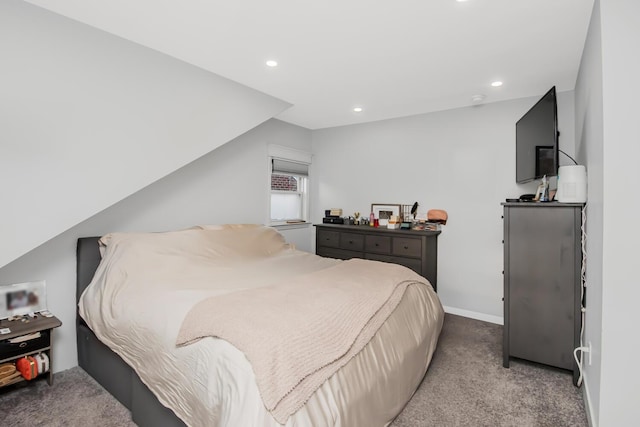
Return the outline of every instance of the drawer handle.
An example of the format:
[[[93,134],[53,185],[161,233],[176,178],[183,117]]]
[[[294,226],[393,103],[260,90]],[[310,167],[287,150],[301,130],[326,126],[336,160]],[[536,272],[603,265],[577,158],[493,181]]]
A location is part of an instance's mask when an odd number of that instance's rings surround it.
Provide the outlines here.
[[[353,244],[353,241],[351,240],[350,239],[349,244]]]
[[[408,249],[408,246],[405,245],[404,248],[405,250]]]
[[[24,341],[20,343],[19,346],[21,348],[23,348],[27,346],[29,344],[25,341]]]
[[[377,243],[375,243],[375,246],[377,247],[380,245]]]

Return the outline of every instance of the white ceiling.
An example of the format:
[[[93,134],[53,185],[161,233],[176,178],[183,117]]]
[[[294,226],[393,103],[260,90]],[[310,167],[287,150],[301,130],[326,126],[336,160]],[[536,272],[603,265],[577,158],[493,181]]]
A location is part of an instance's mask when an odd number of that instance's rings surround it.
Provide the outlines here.
[[[291,103],[292,107],[277,117],[282,120],[313,129],[384,119],[472,105],[472,95],[484,94],[484,103],[544,94],[554,84],[560,91],[573,90],[594,0],[395,0],[228,0],[26,0],[31,3],[165,53]],[[271,69],[264,64],[267,59],[276,59],[280,66]],[[503,87],[494,88],[489,84],[496,80],[504,81]],[[353,106],[363,106],[364,112],[353,113]]]

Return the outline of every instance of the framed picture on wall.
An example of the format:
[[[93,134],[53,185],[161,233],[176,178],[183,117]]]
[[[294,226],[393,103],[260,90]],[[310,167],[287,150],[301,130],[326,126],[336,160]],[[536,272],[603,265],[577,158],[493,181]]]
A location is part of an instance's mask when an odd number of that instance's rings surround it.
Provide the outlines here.
[[[371,210],[374,214],[375,218],[379,219],[379,225],[384,226],[388,225],[388,222],[392,215],[396,215],[399,216],[401,207],[400,204],[371,204]]]
[[[0,319],[8,318],[14,316],[21,316],[30,313],[42,311],[47,309],[46,290],[46,281],[37,281],[35,282],[29,282],[0,286]]]

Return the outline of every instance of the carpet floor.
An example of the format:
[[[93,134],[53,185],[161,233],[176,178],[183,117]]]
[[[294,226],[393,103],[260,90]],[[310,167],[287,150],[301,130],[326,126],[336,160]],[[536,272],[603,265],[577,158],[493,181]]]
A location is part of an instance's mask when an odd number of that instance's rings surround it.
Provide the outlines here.
[[[504,426],[535,427],[588,426],[581,390],[573,386],[571,373],[521,361],[512,361],[509,369],[502,368],[502,326],[447,314],[438,346],[426,376],[410,402],[392,424],[392,427],[453,426]],[[34,383],[0,390],[0,426],[65,426],[122,427],[135,426],[128,411],[80,368],[76,367],[56,374],[53,387],[49,387],[45,381],[38,380]]]

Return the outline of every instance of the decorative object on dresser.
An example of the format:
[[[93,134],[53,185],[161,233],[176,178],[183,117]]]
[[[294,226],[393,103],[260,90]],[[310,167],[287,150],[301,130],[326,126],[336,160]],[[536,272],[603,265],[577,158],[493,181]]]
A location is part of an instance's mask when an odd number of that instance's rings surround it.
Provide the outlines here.
[[[427,212],[427,221],[431,223],[434,223],[446,225],[448,219],[448,215],[446,211],[445,210],[437,209],[432,209]]]
[[[414,221],[416,221],[417,210],[419,205],[417,201],[410,205],[401,205],[401,220],[402,224],[401,224],[400,228],[407,229],[411,229]]]
[[[366,227],[326,224],[316,224],[316,254],[321,256],[340,259],[360,258],[394,263],[406,266],[429,280],[433,287],[437,292],[437,238],[441,231],[392,230],[385,228]]]
[[[373,214],[375,219],[379,219],[379,225],[386,227],[389,221],[393,215],[400,216],[401,204],[371,204],[371,211]]]
[[[332,208],[334,209],[325,210],[325,216],[323,219],[323,223],[336,224],[343,224],[345,220],[341,217],[342,213],[342,209],[340,208]]]
[[[416,217],[418,208],[418,203],[417,201],[410,205],[402,205],[402,213],[401,222],[399,228],[407,230],[414,228],[414,224],[418,221]]]
[[[400,225],[401,221],[399,216],[395,215],[391,215],[390,219],[388,220],[387,229],[396,229],[400,228]]]
[[[579,368],[573,357],[573,350],[580,346],[581,317],[581,271],[582,259],[581,244],[582,204],[518,202],[502,204],[504,208],[504,303],[503,367],[508,368],[510,356],[573,371],[574,384],[578,384]]]

